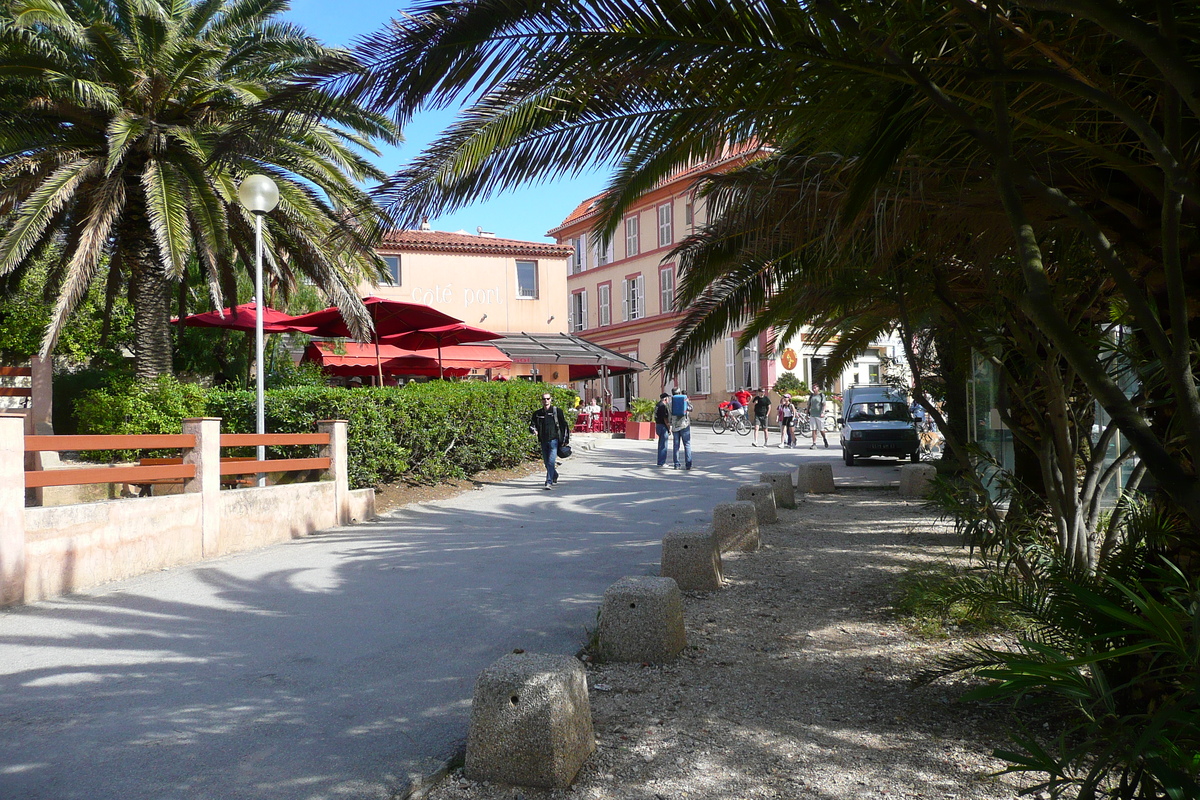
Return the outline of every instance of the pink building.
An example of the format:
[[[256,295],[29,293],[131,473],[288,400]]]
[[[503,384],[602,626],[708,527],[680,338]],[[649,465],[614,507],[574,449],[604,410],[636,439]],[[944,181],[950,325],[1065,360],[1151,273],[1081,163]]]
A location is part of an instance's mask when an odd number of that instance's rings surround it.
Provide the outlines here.
[[[674,308],[677,263],[665,259],[668,253],[706,219],[702,199],[694,197],[693,184],[699,176],[738,167],[756,154],[756,148],[744,147],[675,175],[639,199],[607,246],[595,246],[591,235],[597,222],[597,196],[584,201],[558,226],[547,233],[570,248],[567,283],[569,331],[585,339],[650,364],[657,359],[681,316]],[[716,414],[717,405],[739,387],[769,386],[773,381],[773,362],[760,356],[761,345],[739,351],[734,342],[738,331],[731,331],[728,337],[678,375],[667,376],[651,371],[609,379],[615,407],[634,396],[656,399],[661,391],[682,385],[700,414]],[[590,395],[593,387],[580,387]]]

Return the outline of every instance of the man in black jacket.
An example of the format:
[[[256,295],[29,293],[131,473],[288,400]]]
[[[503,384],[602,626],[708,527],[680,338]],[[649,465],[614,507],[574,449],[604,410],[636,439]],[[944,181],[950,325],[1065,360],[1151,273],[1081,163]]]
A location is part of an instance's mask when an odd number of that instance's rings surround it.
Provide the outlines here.
[[[530,431],[536,434],[540,443],[543,460],[546,467],[546,478],[545,489],[549,491],[558,480],[556,465],[559,444],[569,444],[570,430],[563,411],[553,405],[553,396],[547,392],[542,395],[542,406],[532,414],[530,422]]]
[[[668,449],[668,440],[670,432],[670,406],[669,402],[670,394],[662,393],[659,401],[655,408],[655,421],[658,440],[657,459],[657,467],[665,466]]]

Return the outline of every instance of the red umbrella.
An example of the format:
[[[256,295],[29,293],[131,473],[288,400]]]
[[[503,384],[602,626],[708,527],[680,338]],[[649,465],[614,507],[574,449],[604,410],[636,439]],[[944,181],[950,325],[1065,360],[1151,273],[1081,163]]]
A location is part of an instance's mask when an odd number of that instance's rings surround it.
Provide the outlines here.
[[[499,334],[459,322],[454,324],[412,331],[390,336],[381,336],[379,340],[381,344],[386,343],[413,350],[423,350],[437,348],[439,367],[442,362],[442,346],[458,345],[504,338]]]
[[[425,305],[370,296],[362,300],[372,320],[375,334],[377,370],[382,383],[382,365],[378,351],[379,337],[398,334],[421,329],[449,325],[462,321]],[[335,306],[293,318],[293,324],[311,329],[314,335],[326,337],[352,337],[338,308]]]
[[[370,296],[363,299],[374,325],[376,337],[388,336],[426,328],[448,325],[462,321],[425,305]],[[292,318],[292,324],[303,328],[314,335],[325,337],[353,338],[337,307],[334,306]]]
[[[316,363],[332,374],[347,376],[366,376],[375,374],[381,362],[384,370],[389,374],[432,376],[437,373],[438,363],[433,357],[386,345],[380,346],[382,361],[377,360],[373,345],[359,342],[346,342],[341,347],[329,342],[312,342],[306,347],[302,360]],[[334,350],[344,350],[340,354]]]
[[[174,318],[170,322],[188,326],[225,328],[248,332],[255,331],[257,307],[255,303],[251,302],[233,307],[191,315],[182,319]],[[263,329],[265,333],[275,333],[297,331],[307,333],[312,332],[293,323],[296,318],[281,311],[268,307],[263,308]]]

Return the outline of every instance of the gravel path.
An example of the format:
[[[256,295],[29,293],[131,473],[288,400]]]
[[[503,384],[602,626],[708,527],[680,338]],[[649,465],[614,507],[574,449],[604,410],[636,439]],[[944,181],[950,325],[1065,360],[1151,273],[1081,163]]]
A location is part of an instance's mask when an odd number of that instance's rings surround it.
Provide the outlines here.
[[[1003,765],[989,753],[1004,742],[1002,712],[956,701],[966,685],[955,681],[914,688],[909,677],[957,642],[923,640],[909,633],[888,614],[896,576],[919,564],[963,558],[951,529],[917,506],[898,500],[895,491],[871,489],[811,497],[796,510],[780,510],[780,524],[763,527],[763,549],[753,554],[725,554],[726,588],[712,593],[684,593],[688,648],[676,662],[662,666],[588,664],[590,700],[599,747],[568,790],[548,791],[469,782],[456,770],[427,792],[430,800],[548,800],[553,797],[598,800],[669,800],[689,798],[962,798],[986,800],[1015,797],[1020,786],[1012,776],[992,777]]]

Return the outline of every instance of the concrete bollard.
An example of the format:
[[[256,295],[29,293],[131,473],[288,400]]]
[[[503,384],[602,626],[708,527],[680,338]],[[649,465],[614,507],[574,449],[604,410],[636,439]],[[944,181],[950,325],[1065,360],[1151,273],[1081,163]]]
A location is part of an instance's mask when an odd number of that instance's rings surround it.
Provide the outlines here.
[[[468,779],[531,787],[562,788],[569,786],[595,746],[585,671],[577,659],[567,656],[522,653],[505,655],[483,671],[476,681],[468,734],[464,770]]]
[[[734,550],[749,552],[758,551],[760,544],[760,537],[757,519],[757,507],[751,500],[731,503],[719,504],[713,508],[712,535],[719,553]]]
[[[801,491],[811,493],[831,493],[835,492],[832,470],[832,466],[828,461],[808,464],[803,464],[799,467],[798,476],[798,487]]]
[[[740,501],[752,501],[756,507],[757,521],[759,525],[776,523],[778,519],[775,501],[774,487],[770,484],[759,483],[755,484],[742,484],[737,489],[736,498]]]
[[[932,487],[932,480],[936,474],[936,467],[931,464],[918,464],[904,464],[900,469],[900,476],[899,493],[901,497],[910,498],[922,498],[927,496]]]
[[[667,534],[662,541],[661,577],[673,579],[681,590],[710,591],[720,589],[722,582],[722,564],[715,538],[710,530],[698,531],[674,531]]]
[[[761,482],[772,484],[774,491],[775,501],[777,508],[797,508],[791,472],[767,472],[761,474]]]
[[[598,655],[604,661],[660,663],[673,660],[686,646],[682,598],[678,585],[669,577],[624,577],[606,589],[601,607],[598,634]]]

